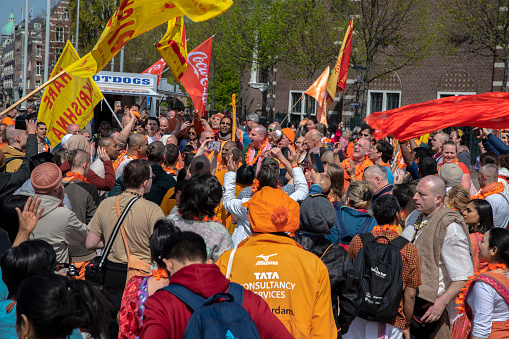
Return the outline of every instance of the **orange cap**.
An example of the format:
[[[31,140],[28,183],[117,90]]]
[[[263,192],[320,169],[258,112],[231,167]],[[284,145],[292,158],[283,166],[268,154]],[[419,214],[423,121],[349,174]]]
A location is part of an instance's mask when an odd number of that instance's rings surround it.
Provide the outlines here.
[[[274,188],[265,186],[253,195],[249,201],[242,205],[250,210],[248,215],[253,232],[260,233],[291,232],[298,230],[300,221],[299,204],[288,196],[283,190]]]
[[[132,111],[133,115],[139,120],[141,119],[140,116],[139,112],[135,111]]]
[[[285,128],[280,131],[290,140],[291,145],[293,145],[295,140],[295,132],[289,128]]]

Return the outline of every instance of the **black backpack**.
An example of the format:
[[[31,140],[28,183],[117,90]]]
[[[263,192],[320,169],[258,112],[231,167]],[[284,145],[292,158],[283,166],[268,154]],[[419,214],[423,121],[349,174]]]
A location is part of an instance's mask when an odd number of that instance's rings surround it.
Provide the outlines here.
[[[408,240],[400,236],[390,241],[384,235],[376,238],[370,233],[364,233],[359,235],[363,245],[356,256],[353,264],[355,272],[359,275],[359,296],[362,298],[360,311],[358,316],[366,320],[377,322],[390,322],[396,317],[402,296],[403,279],[402,278],[403,262],[401,256],[400,251],[408,242]],[[380,243],[377,240],[382,237],[388,240],[388,244]]]

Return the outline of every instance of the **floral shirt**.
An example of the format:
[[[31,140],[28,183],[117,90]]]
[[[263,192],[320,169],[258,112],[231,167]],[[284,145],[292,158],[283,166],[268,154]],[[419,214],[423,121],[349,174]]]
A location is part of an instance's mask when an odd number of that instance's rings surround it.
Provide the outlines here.
[[[135,276],[129,280],[125,287],[121,303],[120,314],[120,320],[119,339],[134,338],[138,339],[141,332],[143,320],[142,316],[145,308],[144,304],[149,295],[148,292],[148,280],[151,276]]]

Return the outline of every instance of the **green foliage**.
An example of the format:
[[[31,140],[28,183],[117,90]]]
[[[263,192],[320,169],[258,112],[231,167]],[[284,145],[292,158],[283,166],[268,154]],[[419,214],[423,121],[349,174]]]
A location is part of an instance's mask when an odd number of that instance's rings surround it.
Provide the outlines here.
[[[232,101],[232,94],[236,93],[236,97],[238,97],[239,78],[235,70],[224,67],[220,70],[216,72],[215,85],[215,110],[221,110],[225,109],[231,111],[232,109],[231,103]]]
[[[447,2],[447,9],[443,14],[439,23],[439,27],[444,34],[445,38],[441,40],[441,45],[449,54],[466,53],[466,54],[493,57],[504,64],[504,73],[502,81],[502,90],[506,90],[509,71],[509,1],[505,0],[453,0]]]

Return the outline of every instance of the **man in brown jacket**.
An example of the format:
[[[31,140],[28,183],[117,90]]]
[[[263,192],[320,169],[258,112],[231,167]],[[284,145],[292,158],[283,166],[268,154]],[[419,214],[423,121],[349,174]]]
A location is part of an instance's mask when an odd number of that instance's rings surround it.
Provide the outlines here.
[[[446,187],[443,180],[435,176],[426,176],[419,181],[414,198],[416,209],[408,217],[406,221],[406,228],[401,235],[414,243],[418,250],[421,268],[422,285],[418,290],[411,327],[411,338],[450,338],[450,326],[456,318],[455,299],[469,276],[473,275],[472,251],[467,228],[461,215],[450,208],[444,206],[443,200],[446,193]]]

